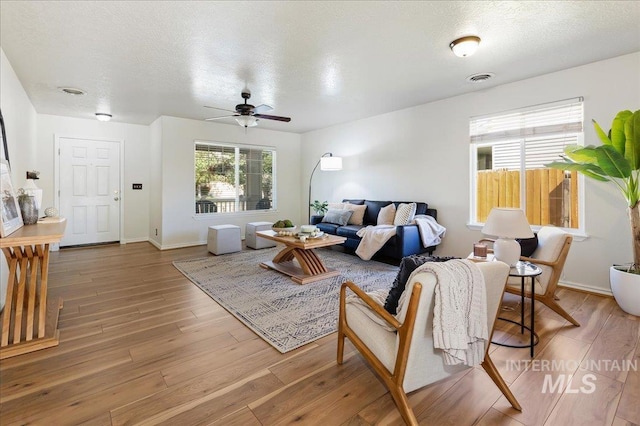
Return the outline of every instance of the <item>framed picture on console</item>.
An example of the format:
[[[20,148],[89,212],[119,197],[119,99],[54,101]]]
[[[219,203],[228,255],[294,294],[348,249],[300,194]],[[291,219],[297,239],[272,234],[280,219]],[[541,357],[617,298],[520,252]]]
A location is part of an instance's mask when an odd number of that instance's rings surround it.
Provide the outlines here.
[[[2,145],[0,148],[0,160],[6,160],[9,165],[9,157],[7,141],[6,137],[5,128],[4,122],[1,110],[0,111],[0,141]]]
[[[16,195],[11,180],[9,165],[7,160],[2,159],[0,162],[0,195],[2,199],[2,208],[0,222],[0,237],[4,238],[23,226],[23,222]]]

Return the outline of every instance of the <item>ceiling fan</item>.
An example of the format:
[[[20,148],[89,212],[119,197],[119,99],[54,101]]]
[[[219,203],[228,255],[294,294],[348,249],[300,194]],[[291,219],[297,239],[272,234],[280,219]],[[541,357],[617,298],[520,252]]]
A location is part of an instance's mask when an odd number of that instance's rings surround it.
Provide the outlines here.
[[[235,118],[239,125],[246,128],[256,126],[258,123],[259,119],[265,119],[286,122],[290,122],[291,118],[287,117],[263,114],[263,112],[267,112],[273,110],[271,106],[263,104],[258,106],[254,106],[246,102],[251,96],[249,89],[244,89],[241,94],[242,97],[245,103],[236,105],[235,111],[216,107],[206,106],[204,107],[230,112],[233,114],[207,118],[204,121],[210,121],[233,117]]]

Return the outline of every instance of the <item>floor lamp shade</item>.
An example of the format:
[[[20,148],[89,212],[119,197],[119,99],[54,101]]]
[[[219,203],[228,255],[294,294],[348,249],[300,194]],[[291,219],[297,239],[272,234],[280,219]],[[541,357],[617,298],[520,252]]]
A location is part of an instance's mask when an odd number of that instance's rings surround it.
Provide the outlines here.
[[[498,237],[494,245],[494,254],[496,259],[504,262],[511,266],[515,266],[520,257],[521,251],[520,244],[514,239],[519,238],[531,238],[534,236],[529,224],[524,213],[521,209],[509,208],[493,208],[490,213],[482,230],[482,234]]]

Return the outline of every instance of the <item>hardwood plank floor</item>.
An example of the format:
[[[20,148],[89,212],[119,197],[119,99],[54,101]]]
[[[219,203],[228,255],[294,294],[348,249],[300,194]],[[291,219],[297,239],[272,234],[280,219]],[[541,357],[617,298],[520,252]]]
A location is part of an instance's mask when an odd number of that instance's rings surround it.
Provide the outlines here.
[[[171,265],[176,260],[208,256],[205,245],[161,252],[146,242],[52,252],[49,283],[51,297],[61,296],[65,302],[59,321],[60,346],[0,361],[0,425],[28,424],[73,425],[177,424],[182,425],[256,425],[299,424],[344,425],[403,424],[388,392],[348,341],[345,348],[345,364],[336,365],[336,334],[331,335],[286,354],[280,354],[197,288]],[[541,304],[536,304],[536,327],[541,339],[532,362],[527,350],[491,346],[493,360],[521,404],[524,412],[515,412],[481,368],[472,369],[411,393],[408,399],[422,425],[640,425],[640,319],[623,313],[612,299],[565,289],[559,290],[560,303],[580,321],[583,327],[574,327]],[[500,321],[494,339],[512,343],[527,340],[519,336],[519,327]],[[517,320],[519,298],[507,294],[504,304],[516,309],[500,314]]]

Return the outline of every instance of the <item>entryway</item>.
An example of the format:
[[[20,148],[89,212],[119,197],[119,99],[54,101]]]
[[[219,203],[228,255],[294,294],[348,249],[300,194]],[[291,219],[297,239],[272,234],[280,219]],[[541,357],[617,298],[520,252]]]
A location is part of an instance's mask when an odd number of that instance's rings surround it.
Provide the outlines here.
[[[121,145],[120,141],[95,140],[70,137],[56,137],[56,147],[58,154],[56,176],[57,174],[58,207],[60,215],[68,220],[65,235],[60,244],[60,247],[115,242],[120,240],[121,191],[120,170]]]

